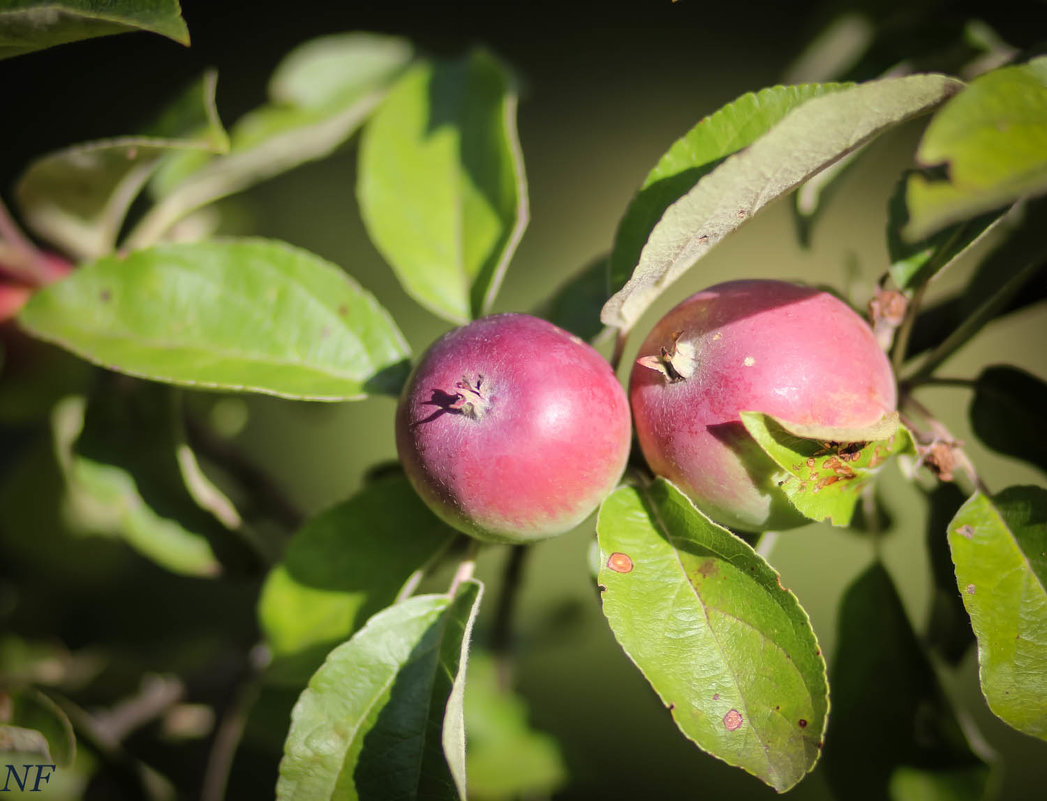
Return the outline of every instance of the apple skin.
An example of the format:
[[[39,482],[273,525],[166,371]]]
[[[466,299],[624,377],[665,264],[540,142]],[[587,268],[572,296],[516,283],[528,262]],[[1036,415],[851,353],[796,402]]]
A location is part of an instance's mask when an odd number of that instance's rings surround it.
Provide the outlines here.
[[[660,319],[642,345],[631,372],[630,395],[636,435],[651,471],[674,482],[709,518],[740,531],[782,530],[810,522],[796,510],[774,480],[780,470],[745,430],[740,418],[741,411],[761,412],[792,423],[854,428],[873,424],[897,407],[896,383],[889,363],[866,322],[839,299],[823,291],[782,281],[748,280],[719,284],[689,297]],[[671,355],[675,380],[657,366],[664,350]]]
[[[447,333],[430,347],[413,371],[402,394],[395,419],[398,455],[414,488],[431,509],[448,524],[482,541],[520,544],[559,535],[579,525],[616,486],[628,457],[631,435],[630,415],[625,392],[608,363],[588,344],[550,323],[526,314],[502,314],[483,318]]]

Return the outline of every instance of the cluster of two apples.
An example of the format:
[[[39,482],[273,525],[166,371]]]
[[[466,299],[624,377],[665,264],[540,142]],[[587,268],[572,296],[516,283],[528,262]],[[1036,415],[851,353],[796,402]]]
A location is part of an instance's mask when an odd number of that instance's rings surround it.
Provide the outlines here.
[[[589,344],[548,322],[522,313],[485,317],[448,333],[431,345],[414,370],[398,405],[396,428],[398,453],[413,487],[438,516],[457,529],[484,541],[524,543],[564,533],[581,523],[615,487],[622,475],[631,445],[631,416],[642,451],[651,471],[672,481],[710,518],[739,531],[791,528],[805,521],[773,481],[779,469],[745,430],[739,413],[752,410],[798,424],[849,429],[872,425],[896,407],[896,387],[889,363],[865,321],[840,300],[823,291],[781,281],[755,280],[723,283],[689,297],[656,324],[641,347],[632,369],[628,398],[609,364]]]

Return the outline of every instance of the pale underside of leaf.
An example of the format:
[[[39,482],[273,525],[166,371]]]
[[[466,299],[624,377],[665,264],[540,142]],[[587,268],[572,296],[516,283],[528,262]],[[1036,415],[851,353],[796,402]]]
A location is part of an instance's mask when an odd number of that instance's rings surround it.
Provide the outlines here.
[[[700,180],[695,187],[669,207],[651,233],[635,271],[626,286],[608,301],[601,316],[605,324],[629,330],[654,300],[716,244],[768,204],[889,127],[924,112],[958,91],[962,83],[941,75],[920,75],[875,81],[807,101],[788,114],[776,127],[743,151],[732,156]]]

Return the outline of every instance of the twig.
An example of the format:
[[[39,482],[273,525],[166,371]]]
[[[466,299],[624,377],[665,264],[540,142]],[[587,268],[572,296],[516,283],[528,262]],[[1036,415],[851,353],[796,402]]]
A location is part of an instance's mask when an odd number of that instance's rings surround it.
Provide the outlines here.
[[[160,716],[168,709],[182,699],[186,688],[177,677],[147,676],[142,679],[142,685],[138,694],[115,705],[106,711],[97,713],[93,716],[96,734],[110,742],[118,743],[124,740],[129,734]]]
[[[187,414],[185,420],[186,432],[191,447],[225,470],[251,493],[251,499],[260,511],[272,517],[289,530],[297,530],[305,520],[305,515],[287,496],[282,489],[269,475],[254,464],[235,446],[214,434],[207,426]]]
[[[498,684],[501,689],[508,690],[512,684],[513,620],[521,585],[524,566],[529,550],[527,546],[518,545],[512,547],[505,564],[502,587],[495,615],[491,637],[491,647],[496,666]]]
[[[213,738],[201,788],[200,801],[220,801],[224,798],[233,761],[241,740],[248,715],[260,691],[264,670],[269,661],[268,649],[259,643],[248,653],[246,665],[237,678],[231,701],[225,709]]]
[[[947,445],[956,463],[967,475],[975,489],[985,495],[990,495],[989,490],[976,471],[973,464],[962,448],[960,443],[956,440],[946,426],[940,422],[928,408],[917,400],[910,394],[905,394],[902,399],[902,405],[912,409],[924,419],[930,429],[931,434],[928,445],[932,446],[937,443],[943,443]],[[903,418],[904,424],[912,430],[918,431],[909,418]]]

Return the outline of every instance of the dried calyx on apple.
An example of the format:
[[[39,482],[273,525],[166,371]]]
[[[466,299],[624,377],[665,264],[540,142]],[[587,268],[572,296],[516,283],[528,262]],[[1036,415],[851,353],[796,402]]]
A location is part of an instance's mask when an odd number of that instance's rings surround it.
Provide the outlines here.
[[[623,472],[630,445],[630,418],[626,395],[608,363],[588,344],[549,322],[524,314],[503,314],[482,318],[446,334],[430,347],[412,373],[399,402],[396,423],[397,450],[409,480],[427,505],[448,524],[483,541],[524,543],[564,533],[582,522],[615,486]]]
[[[807,428],[860,430],[873,427],[897,407],[896,383],[889,362],[867,323],[840,299],[815,288],[774,280],[745,280],[719,284],[687,298],[660,320],[643,343],[631,373],[630,398],[638,440],[650,469],[679,486],[705,514],[722,524],[744,532],[791,528],[809,521],[794,507],[777,483],[781,470],[749,434],[741,420],[741,412],[758,412]]]

